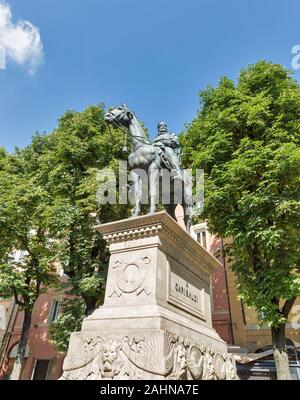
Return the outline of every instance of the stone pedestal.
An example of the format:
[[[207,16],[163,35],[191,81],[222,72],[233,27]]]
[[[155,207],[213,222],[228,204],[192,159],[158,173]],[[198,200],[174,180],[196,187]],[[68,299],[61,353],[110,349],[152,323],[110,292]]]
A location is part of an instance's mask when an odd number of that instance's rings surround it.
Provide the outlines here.
[[[84,320],[81,332],[72,333],[67,357],[64,362],[62,379],[94,379],[236,379],[234,360],[227,353],[227,346],[212,327],[210,293],[210,276],[219,265],[218,261],[211,255],[165,212],[153,214],[101,225],[95,227],[109,244],[110,258],[104,305]]]

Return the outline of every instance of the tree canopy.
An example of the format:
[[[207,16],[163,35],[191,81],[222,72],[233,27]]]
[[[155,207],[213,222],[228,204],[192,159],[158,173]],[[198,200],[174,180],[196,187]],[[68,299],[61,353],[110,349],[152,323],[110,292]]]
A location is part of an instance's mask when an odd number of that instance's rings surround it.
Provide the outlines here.
[[[48,209],[47,217],[51,233],[59,242],[58,258],[63,269],[70,279],[68,292],[72,298],[77,295],[82,299],[84,307],[75,308],[72,304],[73,300],[64,300],[62,308],[63,312],[51,328],[52,339],[56,342],[60,350],[65,350],[68,343],[68,338],[71,332],[78,328],[84,314],[92,312],[96,306],[102,303],[104,294],[105,281],[108,263],[108,251],[102,237],[94,230],[95,214],[102,223],[127,217],[128,213],[128,205],[98,204],[96,196],[98,182],[97,173],[105,168],[111,168],[117,172],[118,160],[125,157],[122,153],[123,135],[121,131],[109,129],[104,119],[104,109],[103,105],[89,107],[82,112],[68,111],[60,118],[58,126],[50,135],[51,147],[42,157],[42,167],[39,173],[41,181],[45,178],[45,185],[53,200],[52,205]],[[79,319],[79,310],[85,310]],[[81,301],[77,299],[78,306]]]
[[[35,177],[35,161],[29,157],[28,151],[18,151],[12,156],[7,154],[3,151],[0,156],[0,260],[0,292],[2,297],[14,296],[17,303],[24,309],[32,310],[35,300],[41,292],[43,286],[55,285],[57,281],[54,262],[56,258],[57,244],[50,239],[45,218],[45,213],[52,200],[43,186],[37,183]],[[14,251],[21,250],[25,253],[22,261],[14,257]]]
[[[22,150],[18,150],[12,155],[7,155],[3,149],[0,154],[0,203],[1,237],[0,244],[1,272],[0,289],[1,295],[12,295],[12,288],[16,288],[16,298],[20,302],[29,292],[19,271],[24,265],[16,269],[11,257],[13,250],[27,250],[31,256],[26,258],[26,266],[37,258],[38,264],[34,271],[41,276],[41,286],[49,287],[49,277],[53,278],[53,265],[59,265],[69,278],[67,285],[62,282],[74,304],[82,304],[75,310],[66,300],[63,305],[64,312],[55,323],[51,330],[53,340],[61,350],[67,346],[69,334],[78,326],[84,314],[90,313],[103,299],[108,257],[106,245],[101,236],[94,229],[95,219],[105,222],[127,217],[128,205],[98,204],[96,196],[98,182],[96,174],[104,168],[118,169],[118,159],[125,158],[122,154],[123,133],[115,129],[109,130],[104,119],[104,105],[96,106],[90,106],[82,112],[68,111],[60,117],[57,128],[49,134],[36,134],[33,138],[31,144]],[[31,295],[33,305],[37,299]],[[68,324],[61,323],[68,318]]]
[[[228,253],[234,256],[233,268],[236,274],[239,293],[248,306],[252,306],[264,313],[264,323],[268,323],[274,329],[284,325],[296,297],[300,295],[300,250],[299,246],[300,224],[300,87],[289,71],[279,65],[261,61],[242,70],[236,83],[226,77],[221,78],[216,88],[210,86],[200,92],[200,108],[197,116],[182,135],[181,140],[184,149],[183,158],[185,165],[204,169],[205,177],[205,210],[201,218],[207,218],[211,231],[223,238],[231,238],[231,245],[227,247]]]
[[[37,299],[41,293],[58,284],[56,265],[57,242],[52,240],[45,215],[52,200],[47,191],[36,179],[35,171],[37,166],[35,157],[32,157],[31,147],[23,151],[17,150],[15,154],[10,156],[2,150],[0,156],[0,297],[13,297],[16,303],[24,312],[23,326],[17,352],[16,360],[11,379],[19,379],[23,361],[30,327],[33,308]],[[15,251],[22,251],[25,257],[15,257]]]

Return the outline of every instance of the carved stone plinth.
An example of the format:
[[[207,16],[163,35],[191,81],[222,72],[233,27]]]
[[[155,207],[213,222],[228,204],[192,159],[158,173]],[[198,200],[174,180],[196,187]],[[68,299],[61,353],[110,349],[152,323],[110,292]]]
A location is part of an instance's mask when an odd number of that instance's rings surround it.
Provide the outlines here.
[[[218,261],[213,257],[164,211],[154,214],[100,225],[96,227],[108,243],[111,255],[110,259],[104,305],[84,320],[81,332],[72,333],[68,353],[63,366],[64,373],[62,379],[97,379],[236,379],[235,363],[232,357],[227,354],[227,346],[212,327],[210,297],[210,276],[219,265]]]

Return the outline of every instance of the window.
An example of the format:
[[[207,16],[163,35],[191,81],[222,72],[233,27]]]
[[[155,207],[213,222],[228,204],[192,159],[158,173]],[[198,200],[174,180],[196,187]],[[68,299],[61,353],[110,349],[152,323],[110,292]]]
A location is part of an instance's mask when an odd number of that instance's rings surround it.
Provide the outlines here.
[[[35,368],[34,371],[33,375],[32,380],[46,380],[47,378],[50,361],[51,360],[36,360]]]
[[[50,323],[54,322],[57,318],[59,313],[60,303],[58,300],[53,300],[52,306],[49,315],[49,323]]]
[[[209,234],[206,221],[201,223],[193,226],[192,225],[191,231],[192,235],[196,241],[197,241],[206,249],[208,249],[209,245]]]
[[[206,250],[207,248],[207,232],[206,230],[202,230],[197,232],[196,233],[196,239]]]

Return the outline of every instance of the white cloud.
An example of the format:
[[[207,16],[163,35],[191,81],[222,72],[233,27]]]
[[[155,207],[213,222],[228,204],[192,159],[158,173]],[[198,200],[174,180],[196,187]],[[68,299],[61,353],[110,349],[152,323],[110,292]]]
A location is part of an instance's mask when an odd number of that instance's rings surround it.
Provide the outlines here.
[[[28,21],[24,20],[18,20],[15,25],[12,21],[12,13],[9,5],[0,0],[0,43],[4,48],[6,52],[6,57],[11,60],[12,60],[20,65],[24,65],[27,67],[30,74],[34,74],[34,73],[43,60],[44,53],[43,52],[43,46],[38,28]]]

